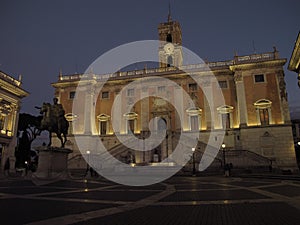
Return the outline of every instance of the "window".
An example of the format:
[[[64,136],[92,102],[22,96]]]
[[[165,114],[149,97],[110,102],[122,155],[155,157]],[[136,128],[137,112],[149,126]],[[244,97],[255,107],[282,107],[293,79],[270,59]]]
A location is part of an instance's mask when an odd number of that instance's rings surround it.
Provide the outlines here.
[[[256,75],[254,76],[255,80],[256,83],[265,82],[264,75],[262,74],[258,74],[260,75]]]
[[[0,129],[1,131],[4,127],[5,121],[5,117],[1,115],[0,116]]]
[[[106,135],[107,133],[107,121],[100,121],[100,135]]]
[[[199,117],[197,114],[196,116],[192,116],[190,117],[191,125],[191,131],[195,131],[199,130]]]
[[[131,132],[134,133],[136,128],[136,123],[138,116],[139,115],[134,112],[131,112],[127,113],[123,115],[126,121],[126,124],[125,131],[127,134]]]
[[[167,61],[167,67],[169,67],[173,66],[173,60],[172,56],[168,56]]]
[[[255,108],[256,108],[258,124],[260,123],[260,125],[269,125],[271,120],[271,108],[272,102],[270,100],[264,99],[260,99],[254,103]]]
[[[261,125],[269,125],[269,113],[267,108],[263,109],[259,109],[259,116]]]
[[[158,131],[162,131],[167,129],[167,123],[166,119],[162,118],[159,118],[158,120],[158,124],[157,125]]]
[[[128,130],[127,130],[129,134],[130,132],[134,133],[135,129],[134,131],[135,120],[131,119],[133,120],[128,120],[128,127],[127,125]]]
[[[75,97],[75,91],[71,91],[69,94],[69,99],[74,99]]]
[[[72,113],[69,113],[65,114],[65,117],[69,123],[68,134],[73,134],[73,120],[74,122],[77,118],[77,115],[76,115]]]
[[[232,126],[233,119],[232,117],[232,113],[234,108],[232,106],[226,105],[224,105],[217,108],[217,109],[220,115],[220,123],[221,129],[230,129]]]
[[[197,84],[195,83],[191,83],[193,84],[189,84],[189,90],[190,92],[197,91]]]
[[[224,113],[226,114],[221,114],[222,118],[222,128],[225,129],[229,129],[230,127],[230,113]]]
[[[224,89],[228,88],[227,81],[218,81],[220,88]]]
[[[111,117],[105,114],[101,114],[97,116],[97,118],[99,122],[99,134],[102,135],[106,135],[108,133],[109,127],[109,118]]]
[[[201,116],[202,110],[198,107],[190,107],[192,108],[188,108],[186,111],[189,117],[190,129],[192,131],[199,131],[199,130],[201,126]]]
[[[128,89],[127,92],[127,96],[130,97],[134,96],[134,89]]]
[[[108,99],[109,97],[109,92],[102,92],[102,96],[101,94],[102,99]]]
[[[158,88],[158,92],[161,93],[165,92],[165,86],[159,86]]]
[[[172,42],[172,35],[171,34],[167,34],[166,41],[167,42],[173,43]]]

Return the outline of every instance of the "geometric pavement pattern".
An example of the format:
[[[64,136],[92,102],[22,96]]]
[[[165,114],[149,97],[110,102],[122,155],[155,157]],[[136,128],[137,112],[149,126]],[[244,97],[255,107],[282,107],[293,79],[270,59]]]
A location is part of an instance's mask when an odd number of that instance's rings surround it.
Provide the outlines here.
[[[126,186],[110,182],[102,178],[92,179],[72,179],[56,181],[38,181],[27,179],[0,179],[0,224],[7,225],[18,224],[47,224],[51,225],[66,224],[145,225],[158,225],[162,224],[181,225],[193,224],[202,225],[256,225],[296,225],[300,224],[300,181],[246,178],[200,177],[174,176],[167,181],[149,186],[139,187]]]

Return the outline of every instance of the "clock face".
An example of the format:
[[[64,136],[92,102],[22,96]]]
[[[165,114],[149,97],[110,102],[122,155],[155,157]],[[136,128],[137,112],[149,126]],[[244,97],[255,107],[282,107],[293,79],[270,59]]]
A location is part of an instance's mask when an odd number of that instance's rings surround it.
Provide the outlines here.
[[[170,43],[167,43],[164,47],[164,51],[168,54],[172,54],[174,50],[174,45]]]

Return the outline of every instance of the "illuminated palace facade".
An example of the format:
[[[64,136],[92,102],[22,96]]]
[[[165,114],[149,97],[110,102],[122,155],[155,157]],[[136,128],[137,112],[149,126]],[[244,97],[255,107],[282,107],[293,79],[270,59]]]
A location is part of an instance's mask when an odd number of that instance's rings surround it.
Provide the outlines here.
[[[88,90],[83,87],[79,88],[82,94],[75,93],[80,80],[85,74],[64,75],[60,74],[58,81],[52,84],[55,89],[55,95],[63,106],[66,112],[65,118],[71,123],[69,138],[66,147],[75,150],[70,156],[70,167],[79,167],[84,166],[81,154],[78,150],[73,136],[74,132],[79,135],[91,135],[95,138],[99,138],[113,156],[122,161],[140,164],[156,164],[169,156],[177,145],[180,132],[200,132],[195,153],[196,164],[200,161],[209,136],[216,132],[214,139],[218,140],[217,130],[226,130],[224,139],[226,162],[231,162],[236,167],[272,166],[283,169],[296,169],[295,153],[283,69],[287,59],[280,58],[277,50],[270,52],[241,56],[235,55],[231,60],[216,62],[207,62],[211,72],[206,71],[201,65],[183,65],[182,35],[180,24],[170,18],[166,22],[158,25],[159,40],[166,43],[158,48],[159,67],[152,69],[146,68],[141,70],[127,71],[120,71],[112,74],[104,75],[93,74],[90,78]],[[133,104],[129,111],[123,114],[123,118],[119,120],[120,135],[128,135],[128,131],[132,131],[139,139],[145,139],[149,134],[149,122],[152,118],[159,117],[167,124],[166,136],[159,146],[150,151],[144,152],[134,151],[123,146],[119,141],[114,132],[111,119],[111,109],[116,98],[124,86],[143,77],[155,77],[153,76],[166,78],[176,83],[189,94],[194,103],[193,107],[189,106],[183,99],[176,99],[182,106],[183,121],[178,121],[178,114],[173,106],[161,98],[149,97],[133,103],[134,96],[139,96],[144,92],[165,95],[176,96],[176,89],[165,86],[163,82],[141,88],[135,87],[128,89],[122,103]],[[215,109],[210,109],[202,90],[186,71],[198,76],[208,76],[212,72],[216,78],[216,82],[209,82],[204,85],[214,88],[217,84],[221,89],[225,100],[224,104],[214,96],[208,101],[214,101]],[[97,89],[105,75],[110,77],[97,97],[91,90],[91,84]],[[211,167],[222,167],[223,158],[222,148]],[[76,114],[71,111],[74,99],[82,106],[80,111]],[[154,129],[159,131],[161,120],[154,120]],[[95,126],[86,125],[92,115]],[[77,128],[72,130],[72,124],[76,120]],[[95,110],[95,114],[91,113],[91,108]],[[211,110],[215,111],[211,119]]]
[[[1,171],[3,171],[5,163],[8,159],[10,163],[10,169],[14,171],[15,165],[15,148],[17,144],[17,134],[18,116],[20,107],[20,103],[22,98],[28,96],[29,93],[25,91],[21,88],[21,81],[15,79],[4,72],[0,71],[0,87],[1,85],[0,92],[0,136],[1,158]]]

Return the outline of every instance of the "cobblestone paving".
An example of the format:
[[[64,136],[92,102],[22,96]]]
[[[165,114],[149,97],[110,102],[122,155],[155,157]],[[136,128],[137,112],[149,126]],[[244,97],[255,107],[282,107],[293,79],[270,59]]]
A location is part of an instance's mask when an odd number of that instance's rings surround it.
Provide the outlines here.
[[[300,224],[300,181],[242,178],[204,177],[174,177],[162,183],[144,187],[133,187],[116,184],[102,179],[84,180],[69,180],[48,182],[14,179],[0,179],[0,215],[1,225],[26,224],[47,224],[51,225],[66,224],[142,225],[187,225],[191,224],[204,225],[294,225]]]

